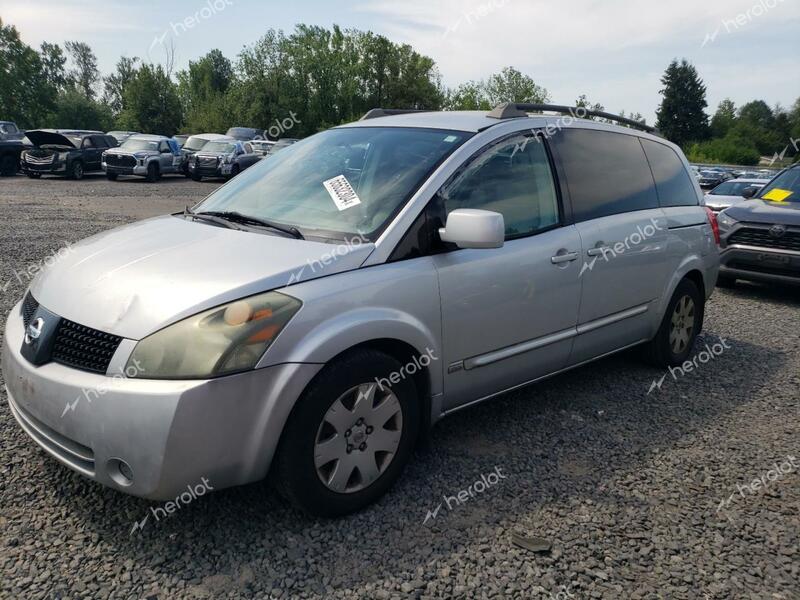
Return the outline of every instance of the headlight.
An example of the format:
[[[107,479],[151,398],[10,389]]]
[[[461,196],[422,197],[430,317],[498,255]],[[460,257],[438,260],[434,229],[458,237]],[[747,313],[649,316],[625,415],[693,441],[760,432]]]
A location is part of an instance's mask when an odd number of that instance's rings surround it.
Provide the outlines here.
[[[66,161],[68,157],[69,153],[70,152],[59,152],[57,156],[58,156],[58,160],[62,161]]]
[[[733,227],[737,222],[737,221],[729,216],[723,211],[717,215],[717,221],[720,228],[725,229],[729,229]]]
[[[152,379],[203,379],[252,369],[268,347],[302,305],[298,299],[276,292],[268,292],[214,308],[169,326],[139,341],[127,364],[139,378]]]
[[[225,155],[223,158],[223,162],[227,164],[228,164],[232,162],[232,155]]]

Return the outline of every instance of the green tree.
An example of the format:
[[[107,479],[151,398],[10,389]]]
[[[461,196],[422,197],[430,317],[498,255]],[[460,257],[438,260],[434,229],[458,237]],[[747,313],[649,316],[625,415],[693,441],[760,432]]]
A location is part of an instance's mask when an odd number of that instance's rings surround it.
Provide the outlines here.
[[[33,49],[21,41],[18,31],[13,25],[4,25],[0,18],[0,113],[4,119],[15,121],[20,127],[27,128],[35,127],[46,121],[53,108],[54,91],[48,84],[40,55]]]
[[[711,120],[711,133],[713,137],[724,137],[733,126],[737,118],[735,103],[727,97],[718,106],[717,110]]]
[[[450,110],[490,110],[499,104],[507,102],[526,103],[545,103],[549,101],[549,94],[545,88],[537,85],[532,78],[510,66],[502,69],[500,73],[493,74],[486,80],[467,82],[450,91],[446,95],[445,107]]]
[[[100,75],[98,70],[96,57],[90,46],[84,42],[74,41],[67,41],[65,45],[72,66],[68,74],[70,82],[89,99],[95,98],[95,91],[94,87],[98,80]]]
[[[144,64],[124,89],[124,108],[118,119],[119,126],[127,129],[170,136],[174,135],[181,127],[182,119],[181,104],[175,83],[170,79],[161,65],[152,65]]]
[[[707,106],[706,89],[694,66],[684,59],[679,63],[675,58],[667,68],[661,80],[664,87],[659,91],[663,98],[657,112],[657,121],[656,126],[669,140],[684,147],[691,142],[705,140],[709,136],[708,117],[704,111]]]
[[[65,89],[67,82],[67,76],[65,68],[66,58],[61,47],[57,44],[53,44],[48,42],[43,42],[40,47],[40,57],[42,65],[42,72],[47,85],[51,88],[53,92],[60,92]]]
[[[103,80],[104,91],[103,94],[103,102],[108,105],[115,118],[119,116],[125,108],[125,91],[127,86],[135,77],[138,71],[138,57],[128,57],[122,56],[117,62],[115,72],[107,76]]]
[[[105,104],[86,97],[83,92],[75,88],[69,88],[58,95],[54,112],[51,123],[55,127],[71,129],[83,129],[107,131],[113,127],[113,118],[110,108]]]

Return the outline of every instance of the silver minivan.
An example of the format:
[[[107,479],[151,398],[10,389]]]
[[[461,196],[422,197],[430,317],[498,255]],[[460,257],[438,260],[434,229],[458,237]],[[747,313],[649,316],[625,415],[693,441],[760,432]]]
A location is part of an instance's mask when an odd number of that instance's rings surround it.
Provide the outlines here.
[[[638,344],[656,365],[684,363],[703,324],[704,305],[714,289],[718,268],[718,232],[714,215],[701,206],[702,193],[681,150],[642,125],[616,118],[630,127],[574,118],[559,107],[511,104],[486,112],[435,112],[371,111],[360,121],[316,134],[253,166],[190,209],[101,233],[69,248],[39,274],[7,320],[2,361],[9,405],[20,426],[46,451],[67,466],[100,483],[148,499],[171,500],[201,480],[215,490],[263,479],[270,471],[287,499],[308,513],[331,516],[355,511],[382,496],[400,475],[416,443],[439,420],[461,408]]]

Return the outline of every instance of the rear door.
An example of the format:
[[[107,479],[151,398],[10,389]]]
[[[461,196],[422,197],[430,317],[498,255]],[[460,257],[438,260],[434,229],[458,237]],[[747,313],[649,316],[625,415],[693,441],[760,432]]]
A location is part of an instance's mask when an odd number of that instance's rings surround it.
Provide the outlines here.
[[[568,358],[575,330],[580,291],[578,278],[580,241],[576,227],[565,224],[549,153],[542,138],[529,133],[512,136],[490,146],[473,158],[435,198],[441,217],[458,208],[482,209],[501,213],[505,219],[506,239],[503,247],[496,249],[452,249],[433,256],[440,283],[446,410],[480,399],[563,368]]]
[[[558,156],[565,173],[573,214],[582,245],[580,272],[581,298],[578,319],[578,333],[570,359],[570,364],[576,364],[651,337],[652,316],[669,278],[671,266],[667,250],[667,223],[659,204],[654,182],[639,136],[599,129],[576,129],[564,129],[555,136]]]
[[[105,143],[101,136],[87,136],[82,142],[84,166],[86,171],[95,171],[101,169],[101,154],[106,148]]]

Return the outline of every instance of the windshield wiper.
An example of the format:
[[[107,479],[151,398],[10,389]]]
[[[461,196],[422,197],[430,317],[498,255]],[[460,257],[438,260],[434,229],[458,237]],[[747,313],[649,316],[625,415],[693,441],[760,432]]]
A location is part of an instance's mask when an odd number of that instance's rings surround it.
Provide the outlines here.
[[[302,233],[296,227],[283,225],[275,222],[245,215],[235,211],[205,211],[207,212],[191,213],[196,216],[201,215],[206,215],[239,223],[268,227],[286,234],[297,239],[305,239]]]
[[[183,212],[183,217],[189,217],[194,219],[203,220],[217,224],[227,228],[238,230],[244,229],[240,227],[233,222],[208,213],[198,213],[194,212],[187,206]]]

